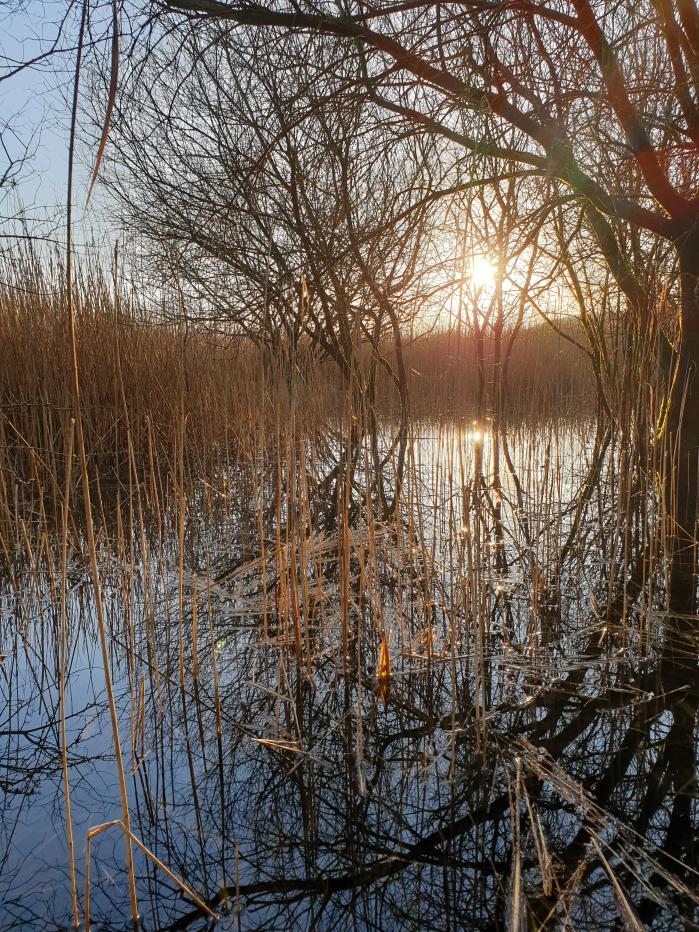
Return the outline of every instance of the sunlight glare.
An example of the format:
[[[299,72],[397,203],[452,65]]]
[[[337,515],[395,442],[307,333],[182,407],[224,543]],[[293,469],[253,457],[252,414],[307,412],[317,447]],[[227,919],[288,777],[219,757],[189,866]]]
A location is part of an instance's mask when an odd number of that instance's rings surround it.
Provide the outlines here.
[[[496,271],[493,264],[488,257],[481,255],[477,255],[472,258],[471,277],[471,281],[476,288],[491,288],[495,282]]]

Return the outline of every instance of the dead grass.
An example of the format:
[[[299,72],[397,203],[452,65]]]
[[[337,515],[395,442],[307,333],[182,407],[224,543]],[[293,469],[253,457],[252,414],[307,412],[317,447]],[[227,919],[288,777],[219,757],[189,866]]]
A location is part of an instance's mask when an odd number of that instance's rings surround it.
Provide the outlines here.
[[[134,296],[116,301],[111,278],[90,261],[77,270],[75,290],[76,331],[85,445],[93,467],[100,475],[125,474],[131,461],[146,467],[153,457],[172,464],[183,423],[186,467],[207,474],[216,468],[216,459],[236,447],[245,449],[252,434],[272,436],[290,419],[290,390],[281,365],[248,339],[228,333],[166,322],[144,314]],[[57,260],[43,262],[29,253],[5,262],[0,274],[0,427],[3,454],[17,474],[26,475],[33,469],[47,467],[54,478],[62,476],[61,453],[65,446],[72,410],[71,358],[63,273]],[[514,413],[592,409],[593,385],[581,352],[548,327],[538,326],[521,332],[514,346],[508,374],[507,408]],[[471,413],[475,397],[476,369],[473,345],[466,335],[458,341],[454,333],[438,332],[422,336],[406,346],[406,362],[410,374],[411,408],[415,416]],[[295,375],[294,417],[310,429],[319,429],[344,411],[346,393],[339,372],[332,364],[301,363]],[[379,381],[378,404],[381,414],[389,417],[397,411],[397,397],[386,375]],[[486,360],[492,372],[492,346],[486,344]]]

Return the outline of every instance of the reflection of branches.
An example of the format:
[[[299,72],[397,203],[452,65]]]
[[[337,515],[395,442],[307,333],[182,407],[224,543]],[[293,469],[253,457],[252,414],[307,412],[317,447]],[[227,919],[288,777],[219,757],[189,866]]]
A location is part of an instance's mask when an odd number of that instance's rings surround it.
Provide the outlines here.
[[[273,451],[283,466],[259,488],[241,467],[229,513],[224,502],[208,546],[192,526],[188,568],[175,578],[166,521],[144,550],[150,562],[130,581],[127,628],[118,579],[122,560],[109,565],[115,591],[113,639],[115,665],[124,664],[124,711],[132,720],[134,833],[175,873],[222,911],[237,904],[247,909],[246,924],[350,926],[367,903],[374,927],[390,928],[411,918],[426,927],[468,927],[498,923],[506,914],[509,879],[519,864],[523,905],[540,926],[568,915],[578,928],[612,928],[621,910],[618,891],[642,920],[669,924],[697,909],[692,859],[695,695],[694,639],[676,625],[673,637],[640,651],[624,613],[634,610],[639,569],[648,564],[647,540],[641,538],[610,587],[606,568],[579,553],[562,559],[562,586],[581,559],[603,601],[595,610],[562,601],[560,628],[542,645],[528,583],[521,604],[514,593],[494,595],[504,566],[491,541],[506,550],[507,573],[527,579],[525,513],[533,543],[545,532],[550,567],[568,539],[569,524],[550,522],[554,510],[575,522],[580,498],[610,500],[609,460],[587,462],[592,441],[577,447],[575,479],[551,501],[535,495],[539,478],[509,437],[522,503],[505,468],[493,488],[492,471],[499,468],[495,438],[482,436],[478,452],[449,433],[447,443],[431,447],[425,476],[410,459],[400,509],[390,523],[371,518],[371,445],[366,443],[355,470],[357,513],[333,531],[310,533],[302,489],[314,488],[316,510],[328,506],[313,480],[336,468],[337,443],[320,464],[296,447],[295,470],[282,442]],[[151,869],[143,881],[159,928],[200,925],[202,914]],[[123,868],[118,857],[99,850],[100,861],[120,879],[110,891],[95,883],[95,909],[118,910]],[[433,484],[433,455],[443,469],[445,449],[465,466],[455,483]],[[383,690],[377,673],[381,644],[390,653],[390,690]],[[466,540],[454,528],[469,530],[482,562],[466,564]],[[246,519],[265,543],[241,542]],[[508,608],[514,630],[508,641],[499,629]],[[612,513],[595,530],[600,536],[616,523]],[[627,635],[617,640],[614,627],[626,625]],[[479,624],[481,658],[474,649]],[[417,435],[408,454],[417,458]],[[579,547],[596,546],[594,534]]]

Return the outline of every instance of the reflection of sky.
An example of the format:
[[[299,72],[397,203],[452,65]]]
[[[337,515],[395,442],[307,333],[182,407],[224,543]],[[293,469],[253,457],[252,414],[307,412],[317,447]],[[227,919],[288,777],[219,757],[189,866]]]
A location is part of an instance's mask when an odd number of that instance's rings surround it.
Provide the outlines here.
[[[26,150],[29,157],[9,188],[0,208],[2,217],[24,215],[34,233],[47,233],[63,239],[62,222],[65,206],[70,116],[69,101],[72,91],[74,54],[66,50],[75,39],[77,9],[67,23],[63,40],[58,42],[58,52],[8,77],[9,72],[21,62],[31,61],[50,47],[58,35],[61,19],[66,13],[67,5],[61,0],[30,0],[22,5],[0,6],[0,75],[7,80],[0,81],[0,124],[3,128],[3,142],[7,151],[0,151],[0,176],[5,172],[9,159],[19,159]],[[97,200],[85,209],[90,152],[79,143],[76,155],[75,176],[75,215],[77,245],[89,236],[88,231],[98,230],[105,225]]]
[[[255,576],[256,561],[238,563],[243,530],[258,506],[276,521],[262,503],[266,494],[235,464],[221,519],[187,499],[188,549],[182,590],[187,607],[195,603],[192,574],[196,566],[200,628],[194,633],[192,608],[180,609],[178,548],[164,501],[164,525],[143,553],[134,546],[135,569],[124,586],[123,568],[105,523],[103,593],[134,832],[200,893],[213,892],[225,877],[221,851],[242,884],[298,878],[344,877],[377,863],[390,868],[382,881],[361,883],[361,895],[376,921],[354,923],[353,900],[327,895],[322,904],[321,923],[307,923],[302,898],[276,898],[274,891],[244,900],[250,911],[240,924],[223,921],[219,929],[404,928],[395,916],[416,916],[411,929],[443,928],[449,903],[461,928],[481,928],[498,906],[496,886],[505,874],[511,826],[511,777],[520,774],[528,794],[531,774],[547,777],[526,804],[556,862],[583,857],[579,899],[570,906],[574,929],[617,929],[614,892],[583,846],[576,845],[582,815],[615,859],[619,850],[644,877],[656,869],[651,845],[665,845],[673,796],[666,782],[644,840],[632,826],[648,801],[661,743],[667,740],[675,712],[658,705],[658,720],[641,718],[628,655],[617,655],[624,689],[609,669],[615,657],[590,653],[591,612],[580,592],[562,601],[561,634],[555,644],[514,650],[498,632],[505,630],[500,606],[483,602],[493,622],[488,642],[488,753],[475,760],[470,714],[475,687],[470,647],[457,654],[444,645],[448,626],[470,624],[464,599],[482,583],[449,580],[453,525],[446,521],[448,496],[461,497],[477,460],[489,487],[498,446],[491,424],[468,421],[420,425],[410,444],[406,520],[422,506],[431,566],[444,579],[423,602],[421,548],[396,558],[394,534],[373,535],[375,569],[358,586],[381,586],[382,624],[405,626],[406,644],[392,637],[392,700],[379,703],[368,679],[338,675],[339,610],[334,562],[339,538],[315,536],[294,568],[308,566],[312,589],[319,593],[313,624],[315,648],[310,675],[287,663],[282,628],[268,641],[260,632],[261,606],[269,596],[270,625],[277,627],[272,582],[262,591]],[[6,653],[0,683],[0,776],[7,784],[0,820],[0,929],[66,929],[69,909],[62,788],[57,736],[56,602],[46,578],[27,569],[16,592],[0,592],[0,650]],[[93,603],[78,553],[68,568],[66,699],[73,824],[80,898],[84,887],[84,841],[87,829],[120,814]],[[549,423],[532,432],[515,426],[506,435],[534,530],[543,472],[561,478],[550,490],[555,553],[567,529],[556,519],[584,481],[592,440],[589,425]],[[93,843],[92,906],[100,928],[125,928],[127,890],[121,841],[112,830]],[[161,871],[146,875],[138,854],[139,900],[147,928],[161,928],[190,908]],[[533,602],[527,561],[523,562],[510,604],[525,634]],[[610,773],[616,787],[611,815],[582,795]],[[444,858],[429,859],[419,844],[457,827]],[[619,736],[632,728],[638,744],[627,769],[618,765]],[[419,639],[427,611],[437,653],[428,664]],[[222,735],[217,743],[212,657],[217,656]],[[670,898],[655,928],[681,928]],[[268,554],[271,578],[279,571],[282,548]],[[529,889],[537,889],[537,861],[527,862]],[[596,564],[596,586],[608,587],[607,569]],[[185,686],[179,694],[180,629]],[[134,684],[142,683],[142,729]],[[193,683],[193,643],[197,643],[198,682]],[[363,607],[351,598],[352,618],[362,619]],[[561,675],[582,670],[581,686]],[[590,716],[588,703],[611,695]],[[209,577],[220,556],[226,572]],[[476,819],[493,802],[488,821]],[[504,509],[513,536],[518,526]]]

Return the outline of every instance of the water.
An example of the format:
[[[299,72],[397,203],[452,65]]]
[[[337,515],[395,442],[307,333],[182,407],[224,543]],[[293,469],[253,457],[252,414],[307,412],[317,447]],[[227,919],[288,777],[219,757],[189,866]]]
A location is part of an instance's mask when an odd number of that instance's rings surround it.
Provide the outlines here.
[[[591,424],[555,423],[501,430],[469,422],[421,425],[409,442],[397,511],[382,515],[369,444],[359,444],[352,481],[336,470],[338,449],[310,444],[250,461],[187,492],[185,534],[177,532],[181,500],[171,491],[152,518],[144,484],[103,505],[99,539],[101,579],[133,834],[218,915],[224,929],[305,929],[694,928],[699,922],[696,864],[696,648],[691,620],[671,619],[665,611],[662,537],[652,485],[632,470],[623,438],[604,439]],[[60,669],[60,555],[58,539],[29,529],[24,552],[3,584],[0,749],[0,927],[44,930],[70,927],[71,913],[58,705]],[[85,841],[87,830],[120,817],[118,785],[91,586],[84,556],[72,546],[67,575],[66,730],[79,905],[85,907]],[[112,826],[92,838],[91,927],[117,930],[131,927],[121,831]],[[141,923],[145,929],[208,928],[211,920],[156,862],[134,852]],[[396,454],[385,467],[385,488],[395,491]]]

